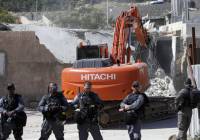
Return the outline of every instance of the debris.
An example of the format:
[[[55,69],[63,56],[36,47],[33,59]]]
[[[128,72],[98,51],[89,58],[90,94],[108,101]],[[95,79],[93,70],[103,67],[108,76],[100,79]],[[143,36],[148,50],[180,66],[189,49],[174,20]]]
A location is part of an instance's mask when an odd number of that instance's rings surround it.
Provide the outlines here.
[[[168,76],[166,75],[163,69],[159,68],[155,73],[155,78],[152,78],[150,81],[151,85],[149,89],[146,92],[147,95],[150,96],[163,96],[167,97],[171,96],[175,96],[176,90],[175,92],[175,88],[174,88],[172,79]]]

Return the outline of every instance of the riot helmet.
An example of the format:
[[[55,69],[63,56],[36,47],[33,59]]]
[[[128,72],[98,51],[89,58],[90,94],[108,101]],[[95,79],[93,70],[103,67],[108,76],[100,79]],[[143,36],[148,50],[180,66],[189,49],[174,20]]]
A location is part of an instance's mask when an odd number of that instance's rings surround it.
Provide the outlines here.
[[[132,88],[133,92],[138,91],[139,91],[140,87],[140,83],[138,81],[134,81],[132,84]]]
[[[15,88],[15,87],[14,83],[8,83],[7,88],[8,91],[10,95],[14,94]]]
[[[50,82],[48,88],[48,93],[52,94],[56,94],[58,90],[58,87],[56,83]]]
[[[187,78],[185,82],[184,83],[185,87],[192,87],[192,82],[190,78]]]
[[[86,93],[91,91],[92,85],[93,84],[89,81],[86,81],[84,84],[84,90]]]

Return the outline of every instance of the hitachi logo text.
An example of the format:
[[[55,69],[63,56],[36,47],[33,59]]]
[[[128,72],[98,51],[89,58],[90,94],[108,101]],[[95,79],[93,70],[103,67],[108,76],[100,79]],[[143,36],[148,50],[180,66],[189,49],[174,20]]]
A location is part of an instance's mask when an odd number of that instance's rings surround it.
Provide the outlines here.
[[[81,80],[87,81],[94,80],[116,80],[116,74],[81,74]]]

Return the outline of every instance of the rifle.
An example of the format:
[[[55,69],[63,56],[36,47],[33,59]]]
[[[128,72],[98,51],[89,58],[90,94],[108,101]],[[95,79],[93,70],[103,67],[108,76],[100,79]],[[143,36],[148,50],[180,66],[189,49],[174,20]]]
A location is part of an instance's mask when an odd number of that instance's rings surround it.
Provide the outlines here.
[[[48,111],[47,112],[43,112],[44,118],[49,119],[62,120],[62,121],[66,119],[66,113],[62,111],[62,106],[60,104],[54,103],[50,103],[47,105]]]

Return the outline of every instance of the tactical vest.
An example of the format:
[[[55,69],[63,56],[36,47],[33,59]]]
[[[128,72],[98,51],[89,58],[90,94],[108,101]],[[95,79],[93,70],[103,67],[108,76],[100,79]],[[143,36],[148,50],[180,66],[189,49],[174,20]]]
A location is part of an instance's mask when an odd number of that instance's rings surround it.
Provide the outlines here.
[[[80,109],[84,109],[87,113],[87,117],[92,119],[93,118],[97,117],[98,111],[98,107],[97,109],[96,103],[94,97],[94,93],[90,92],[92,93],[82,94],[84,93],[80,94],[79,100],[80,108]]]
[[[7,96],[3,97],[3,108],[7,110],[7,111],[11,111],[17,108],[19,103],[19,99],[21,96],[22,95],[14,94],[15,95],[11,98],[10,98]],[[14,116],[10,117],[10,121],[13,123],[18,124],[16,125],[22,127],[26,125],[27,117],[25,112],[23,111],[19,111],[21,112],[16,112],[16,114]],[[2,118],[4,121],[5,123],[9,117],[6,115]]]
[[[94,104],[95,104],[92,98],[93,98],[91,94],[93,93],[82,94],[84,93],[80,94],[79,103],[80,104],[80,108],[86,108],[91,105]]]
[[[66,117],[65,113],[61,110],[58,111],[54,110],[56,111],[53,111],[49,112],[51,111],[43,112],[43,114],[44,118],[51,120],[55,120],[57,119],[62,120],[62,121],[66,119]],[[53,97],[47,96],[46,103],[47,106],[62,106],[62,99],[61,101],[62,96],[60,95],[58,95]]]
[[[184,95],[185,93],[184,97],[184,101],[182,105],[182,107],[191,107],[191,95],[190,97],[191,92],[190,94],[191,90],[190,92],[191,89],[187,88],[185,88],[183,92]]]
[[[14,94],[13,97],[9,98],[8,96],[3,97],[3,108],[7,110],[7,111],[11,111],[17,108],[19,103],[19,99],[21,96],[22,95]]]
[[[61,97],[60,96],[57,96],[53,97],[48,97],[46,101],[47,105],[50,105],[61,106]]]
[[[138,115],[141,119],[142,118],[144,117],[145,109],[145,105],[146,105],[148,101],[147,102],[148,98],[143,96],[145,96],[147,96],[143,93],[133,93],[135,94],[130,94],[128,97],[127,101],[127,105],[130,105],[136,101],[139,97],[140,96],[142,96],[144,97],[144,102],[142,106],[140,106],[140,108],[136,110],[134,110]]]

